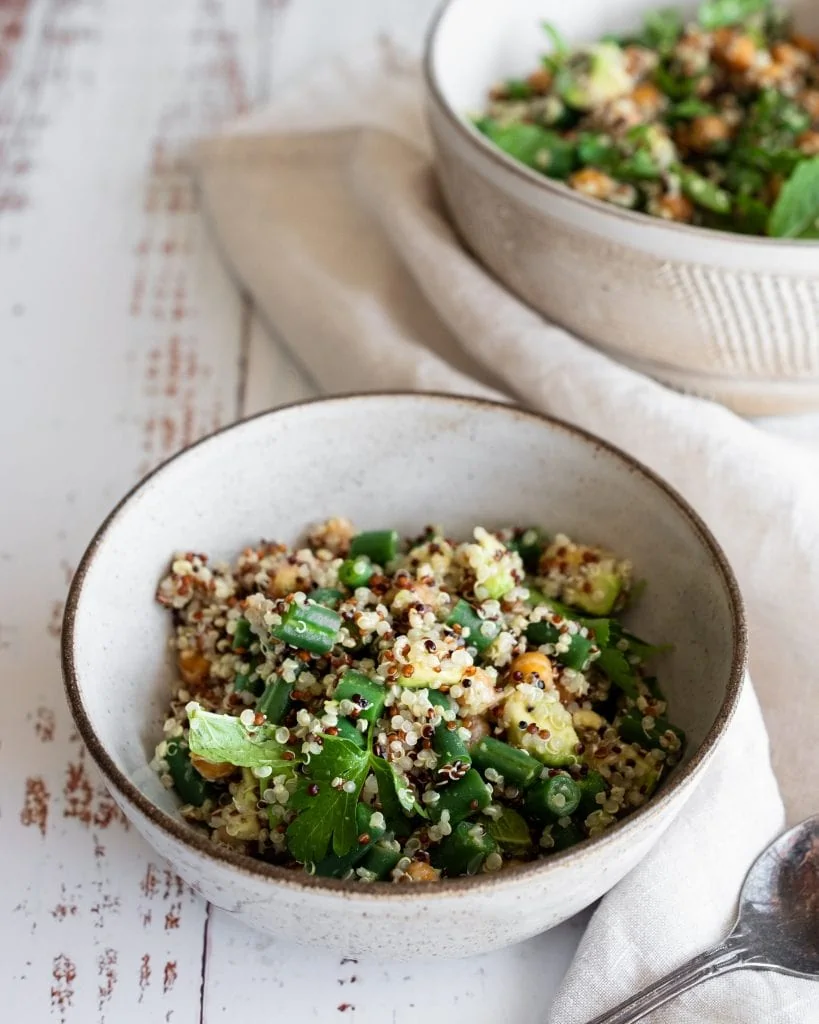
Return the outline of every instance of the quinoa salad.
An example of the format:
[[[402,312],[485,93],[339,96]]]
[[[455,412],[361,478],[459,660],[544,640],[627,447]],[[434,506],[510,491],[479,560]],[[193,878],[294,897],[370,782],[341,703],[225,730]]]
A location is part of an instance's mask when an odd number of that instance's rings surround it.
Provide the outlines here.
[[[553,48],[527,77],[499,83],[491,92],[486,110],[474,121],[479,131],[511,157],[585,195],[663,219],[734,232],[783,238],[819,239],[819,41],[799,33],[787,13],[767,0],[705,0],[691,21],[676,9],[653,10],[632,34],[605,37],[592,45],[570,47],[550,24],[543,25]]]
[[[345,519],[335,518],[313,528],[297,547],[267,542],[243,550],[233,565],[210,563],[205,554],[178,553],[158,587],[157,600],[173,617],[172,647],[178,669],[163,736],[152,763],[164,785],[179,795],[183,817],[208,833],[213,842],[273,864],[360,883],[389,882],[418,883],[500,869],[552,854],[599,834],[649,800],[684,751],[685,734],[668,719],[666,700],[645,664],[664,651],[631,634],[620,617],[642,589],[632,583],[632,566],[617,554],[532,528],[474,529],[471,539],[459,541],[430,526],[418,537],[401,539],[394,529],[359,532]]]

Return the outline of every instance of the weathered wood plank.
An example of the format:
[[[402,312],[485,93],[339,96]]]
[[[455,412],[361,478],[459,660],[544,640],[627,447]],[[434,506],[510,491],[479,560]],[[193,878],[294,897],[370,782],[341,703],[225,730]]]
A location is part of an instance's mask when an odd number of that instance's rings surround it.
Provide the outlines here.
[[[72,729],[62,698],[57,655],[63,593],[92,528],[139,474],[182,445],[237,415],[244,305],[213,250],[176,152],[185,140],[244,110],[253,98],[260,48],[257,4],[204,0],[143,0],[138,5],[99,0],[20,0],[0,8],[0,281],[0,329],[4,358],[0,387],[2,501],[0,508],[0,680],[5,698],[0,733],[0,843],[6,868],[0,881],[0,937],[5,1017],[73,1022],[143,1020],[198,1023],[206,910],[119,817]]]

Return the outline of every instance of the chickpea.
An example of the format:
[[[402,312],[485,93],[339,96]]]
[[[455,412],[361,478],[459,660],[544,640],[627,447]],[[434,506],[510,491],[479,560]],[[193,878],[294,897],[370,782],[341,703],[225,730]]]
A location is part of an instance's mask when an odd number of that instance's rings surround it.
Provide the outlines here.
[[[599,199],[606,199],[612,195],[617,183],[608,175],[594,168],[589,167],[577,171],[570,175],[568,182],[572,188],[588,196]]]
[[[407,882],[413,883],[434,882],[439,880],[440,876],[440,872],[429,864],[421,861],[413,861],[407,868],[401,880]]]
[[[819,57],[819,41],[807,36],[798,33],[794,33],[791,38],[792,45],[810,56]]]
[[[651,212],[655,215],[664,219],[684,223],[690,222],[693,218],[694,212],[694,205],[685,195],[665,195],[651,202]]]
[[[815,123],[819,123],[819,89],[814,88],[812,89],[806,89],[799,97],[799,102]]]
[[[730,33],[730,37],[723,45],[717,44],[715,39],[714,56],[720,63],[724,63],[728,68],[734,71],[747,71],[754,65],[757,53],[757,48],[753,39],[747,35]]]
[[[540,68],[529,75],[527,79],[527,83],[532,89],[535,92],[542,95],[548,93],[551,87],[553,79],[552,73],[546,68]]]
[[[544,682],[547,687],[553,687],[553,669],[549,657],[537,651],[530,651],[516,657],[510,665],[509,672],[513,679],[517,673],[521,674],[525,683],[534,682],[538,679]]]
[[[781,66],[790,70],[795,69],[802,69],[806,67],[810,64],[810,56],[796,46],[784,42],[780,42],[773,45],[771,49],[771,53],[775,62]]]
[[[235,766],[228,763],[221,763],[211,762],[195,754],[191,754],[190,759],[193,766],[206,780],[213,781],[223,779],[228,777],[236,771]]]
[[[195,689],[206,682],[210,673],[210,662],[201,654],[195,650],[187,649],[180,652],[177,659],[177,663],[181,677],[187,686]]]
[[[731,134],[731,129],[723,119],[717,115],[705,115],[692,120],[688,136],[688,146],[696,152],[705,153],[712,149],[714,145],[729,139]]]
[[[651,116],[659,112],[665,102],[665,98],[658,88],[652,83],[648,82],[643,82],[637,86],[631,94],[631,98],[638,107],[644,116]]]
[[[801,152],[809,156],[815,156],[819,155],[819,131],[806,131],[799,136],[796,141],[797,145]]]

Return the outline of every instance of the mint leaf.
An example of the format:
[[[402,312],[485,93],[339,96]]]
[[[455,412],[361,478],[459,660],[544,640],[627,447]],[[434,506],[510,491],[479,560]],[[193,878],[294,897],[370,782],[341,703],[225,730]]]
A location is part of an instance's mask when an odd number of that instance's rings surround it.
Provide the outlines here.
[[[489,833],[502,848],[512,854],[523,854],[531,848],[532,842],[528,826],[524,818],[516,811],[505,806],[501,815],[498,819],[491,819],[486,826]]]
[[[594,666],[601,670],[619,688],[629,696],[636,699],[638,695],[637,682],[632,668],[623,652],[615,648],[605,648],[601,650],[599,658],[593,662]]]
[[[348,740],[324,735],[322,753],[313,756],[303,769],[304,776],[297,790],[290,799],[289,806],[300,812],[287,829],[287,842],[289,850],[298,861],[304,863],[320,861],[327,853],[331,840],[333,852],[340,857],[349,853],[357,841],[355,809],[370,766],[370,754]],[[349,791],[343,787],[345,783],[349,785]]]
[[[406,818],[416,815],[427,817],[427,812],[418,801],[413,789],[402,774],[398,773],[392,764],[380,757],[371,756],[371,766],[378,785],[379,798],[383,814],[393,830],[401,832],[401,826],[406,823]]]
[[[719,28],[741,23],[751,15],[758,12],[766,10],[770,5],[770,0],[707,0],[699,6],[698,15],[698,20],[701,26],[709,31]]]
[[[281,756],[289,749],[275,740],[274,735],[275,729],[267,725],[249,729],[235,716],[205,711],[197,702],[190,702],[186,709],[190,725],[188,741],[191,752],[211,762],[218,763],[223,762],[243,767],[254,767],[293,768],[293,760]]]
[[[768,224],[768,234],[772,237],[814,239],[819,238],[819,156],[802,161],[793,172],[783,187],[772,210]]]

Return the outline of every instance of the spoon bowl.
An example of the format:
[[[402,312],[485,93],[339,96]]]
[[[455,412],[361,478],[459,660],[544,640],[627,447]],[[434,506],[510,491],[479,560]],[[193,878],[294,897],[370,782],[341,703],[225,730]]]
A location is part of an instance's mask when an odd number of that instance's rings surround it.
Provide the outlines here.
[[[809,818],[782,835],[766,848],[749,870],[741,890],[738,921],[726,939],[607,1012],[594,1018],[587,1024],[633,1024],[684,992],[709,979],[739,969],[769,970],[806,979],[819,979],[819,819],[819,815]]]
[[[739,919],[732,934],[744,936],[752,961],[748,965],[803,977],[819,977],[819,815],[806,820],[781,836],[763,852],[748,873],[741,893]]]

